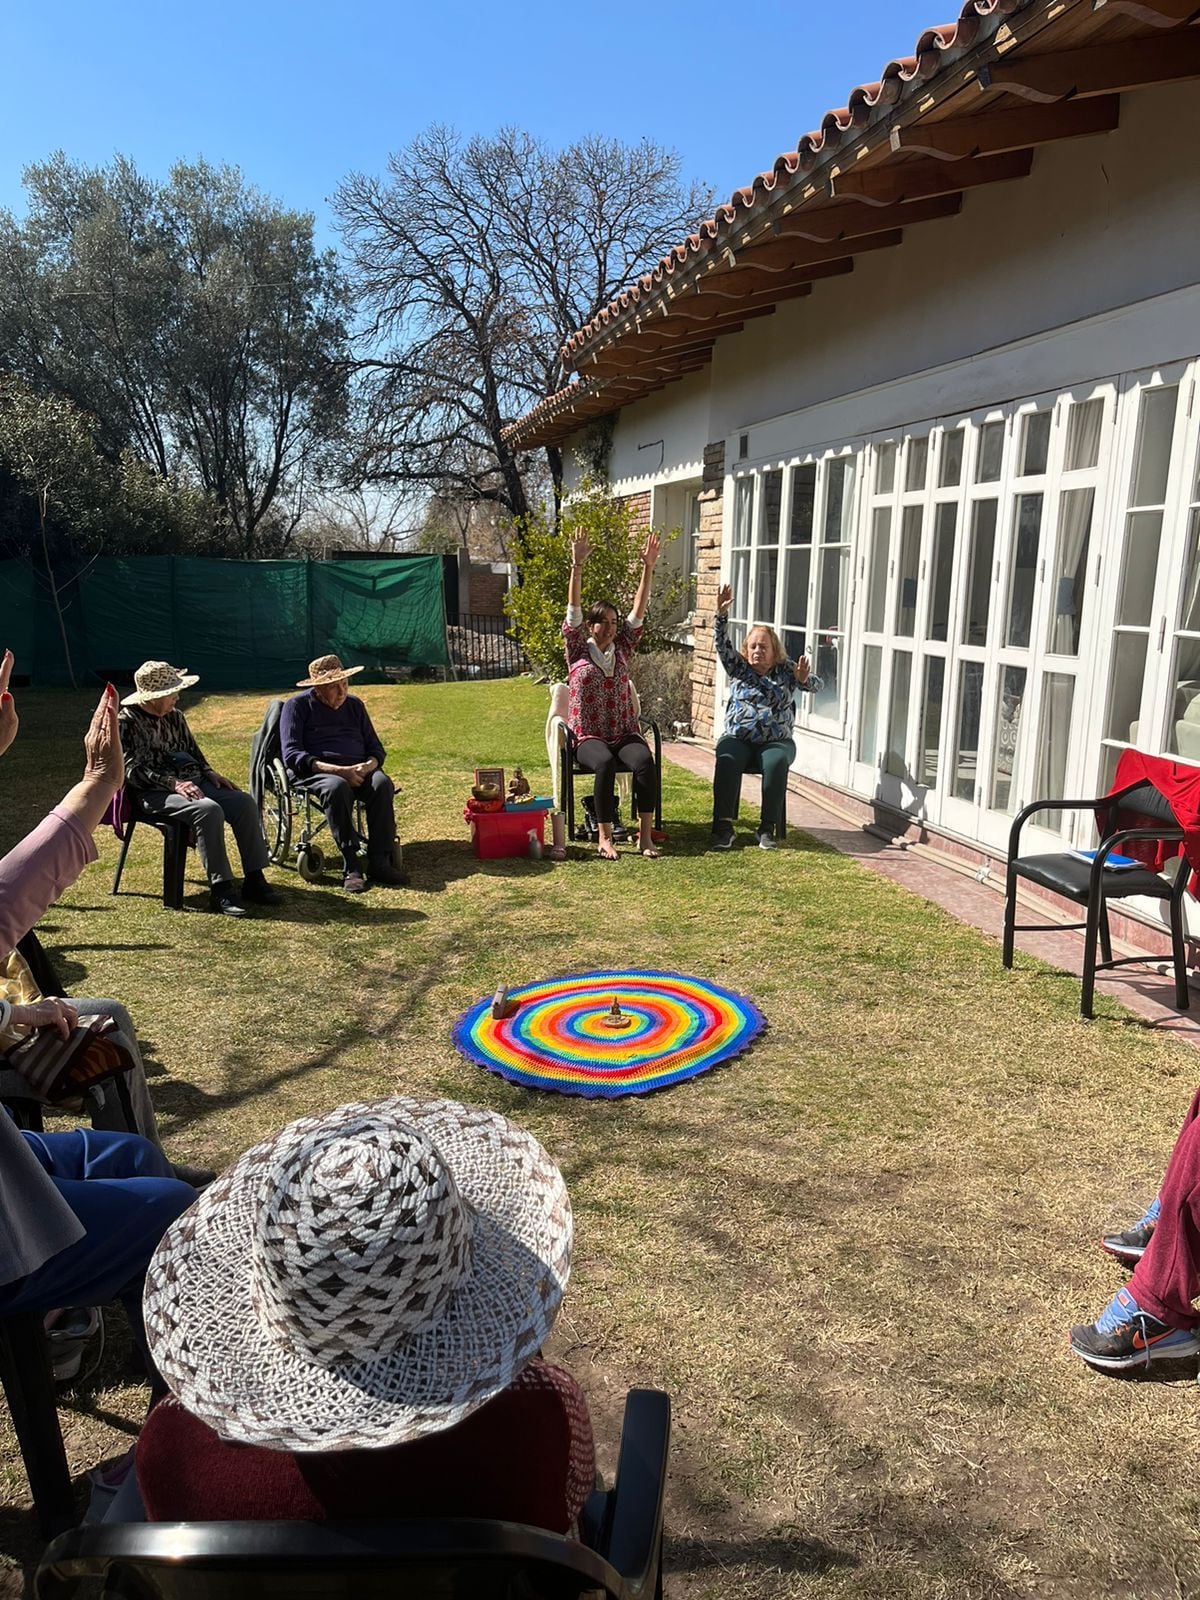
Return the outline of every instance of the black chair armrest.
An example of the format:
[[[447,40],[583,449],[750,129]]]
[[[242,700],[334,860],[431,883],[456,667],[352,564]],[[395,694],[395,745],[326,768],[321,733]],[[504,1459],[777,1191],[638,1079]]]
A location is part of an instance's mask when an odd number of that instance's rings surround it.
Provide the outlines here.
[[[1183,828],[1163,825],[1152,828],[1135,828],[1120,830],[1106,837],[1098,848],[1092,863],[1091,878],[1091,891],[1093,898],[1097,897],[1108,857],[1114,853],[1120,853],[1120,847],[1129,842],[1178,842],[1186,839]],[[1176,872],[1186,878],[1188,870],[1186,855],[1181,857],[1182,864]]]
[[[627,1395],[615,1485],[609,1497],[607,1524],[607,1548],[601,1552],[628,1585],[633,1596],[652,1592],[659,1562],[670,1429],[670,1398],[665,1392],[635,1388]]]
[[[1041,811],[1074,811],[1097,810],[1112,803],[1114,796],[1107,795],[1088,799],[1037,800],[1027,805],[1016,815],[1010,828],[1009,843],[1009,860],[1015,859],[1019,853],[1019,839],[1022,828],[1029,818]]]

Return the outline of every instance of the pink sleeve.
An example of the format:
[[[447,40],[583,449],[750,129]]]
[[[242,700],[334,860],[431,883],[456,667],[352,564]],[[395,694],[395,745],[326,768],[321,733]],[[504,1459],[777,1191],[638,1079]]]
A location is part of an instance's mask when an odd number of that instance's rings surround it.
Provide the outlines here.
[[[23,935],[32,929],[47,909],[76,880],[86,865],[98,858],[95,845],[73,814],[56,807],[38,826],[0,860],[0,951],[11,952]]]

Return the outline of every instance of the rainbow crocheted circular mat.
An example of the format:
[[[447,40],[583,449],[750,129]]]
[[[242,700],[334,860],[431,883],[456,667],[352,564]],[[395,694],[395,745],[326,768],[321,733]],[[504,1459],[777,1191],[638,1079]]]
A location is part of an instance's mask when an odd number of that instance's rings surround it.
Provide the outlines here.
[[[764,1016],[749,1000],[717,985],[681,974],[631,970],[587,973],[550,979],[510,990],[504,1017],[495,1018],[491,999],[476,1004],[456,1022],[454,1045],[467,1057],[508,1080],[529,1087],[588,1097],[613,1097],[650,1092],[693,1077],[744,1051],[765,1026]]]

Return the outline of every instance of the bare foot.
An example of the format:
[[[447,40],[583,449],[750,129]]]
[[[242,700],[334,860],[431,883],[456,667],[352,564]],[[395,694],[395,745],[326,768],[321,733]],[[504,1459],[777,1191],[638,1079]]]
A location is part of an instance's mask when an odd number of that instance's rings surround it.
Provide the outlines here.
[[[642,857],[650,859],[658,859],[661,854],[649,834],[639,836],[638,852]]]
[[[598,846],[598,854],[600,859],[614,861],[619,859],[617,850],[611,840],[601,840]]]

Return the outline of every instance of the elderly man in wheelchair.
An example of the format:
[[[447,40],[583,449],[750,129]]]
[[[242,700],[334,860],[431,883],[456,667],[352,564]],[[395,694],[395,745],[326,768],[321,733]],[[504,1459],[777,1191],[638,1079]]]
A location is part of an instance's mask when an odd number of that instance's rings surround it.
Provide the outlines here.
[[[393,783],[383,770],[385,752],[362,700],[348,693],[347,680],[363,668],[343,666],[338,656],[330,654],[310,662],[310,677],[297,685],[308,692],[293,697],[284,703],[279,724],[283,764],[298,790],[313,797],[323,810],[343,861],[343,887],[350,894],[365,891],[368,877],[376,884],[403,885],[409,878],[397,865]],[[365,872],[360,852],[363,841],[355,825],[356,802],[363,808],[367,830]]]

